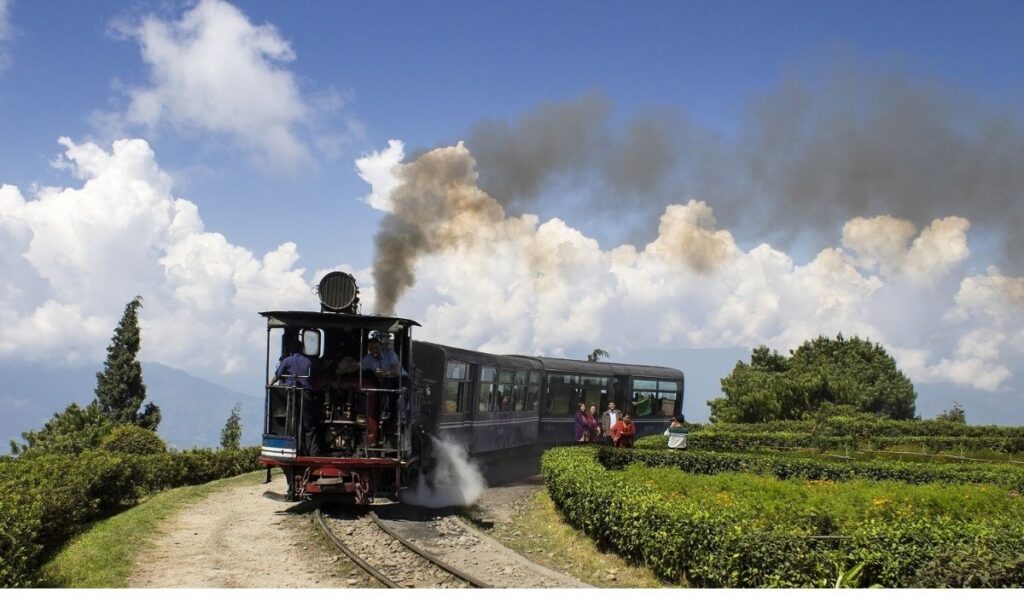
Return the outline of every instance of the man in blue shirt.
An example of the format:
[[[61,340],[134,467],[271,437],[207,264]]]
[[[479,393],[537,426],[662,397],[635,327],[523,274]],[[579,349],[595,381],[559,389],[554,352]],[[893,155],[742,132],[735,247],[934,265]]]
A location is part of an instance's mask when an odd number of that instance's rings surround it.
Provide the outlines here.
[[[323,408],[323,402],[316,398],[310,388],[310,380],[312,368],[312,361],[302,353],[297,344],[293,342],[287,351],[291,353],[280,361],[270,385],[275,385],[283,378],[285,387],[293,388],[297,387],[302,389],[301,396],[301,434],[308,456],[318,456],[321,452],[319,430]]]
[[[389,389],[398,389],[400,380],[406,381],[406,371],[401,367],[400,360],[396,352],[389,346],[383,345],[378,337],[370,337],[367,347],[367,353],[361,361],[361,367],[365,370],[373,371],[381,381],[382,387]],[[387,393],[383,398],[383,406],[381,418],[381,423],[386,423],[393,418],[395,398],[394,394]],[[408,385],[407,380],[403,385],[399,407],[400,413],[407,414],[408,399],[407,401]]]

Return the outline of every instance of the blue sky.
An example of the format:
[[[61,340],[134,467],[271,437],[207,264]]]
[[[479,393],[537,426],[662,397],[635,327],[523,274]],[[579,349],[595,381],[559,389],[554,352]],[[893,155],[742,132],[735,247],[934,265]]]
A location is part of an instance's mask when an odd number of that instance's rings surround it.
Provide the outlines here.
[[[145,20],[172,28],[194,10],[195,2],[39,2],[0,0],[0,185],[13,185],[25,202],[41,201],[39,187],[80,188],[84,181],[51,164],[65,151],[58,138],[111,151],[114,139],[144,138],[159,169],[172,179],[171,194],[195,204],[205,230],[260,258],[291,241],[300,259],[287,267],[309,285],[315,271],[343,264],[365,272],[374,256],[374,236],[388,211],[359,200],[372,191],[353,162],[386,149],[390,139],[402,140],[407,158],[463,140],[480,121],[514,123],[546,107],[597,98],[611,110],[599,127],[617,140],[636,118],[668,111],[723,144],[725,157],[743,145],[753,107],[796,81],[812,90],[846,73],[871,84],[896,76],[909,87],[1019,120],[1024,88],[1024,4],[1009,2],[553,2],[475,3],[208,2],[209,6],[234,7],[265,42],[286,46],[280,55],[249,54],[263,75],[283,72],[291,82],[293,107],[268,108],[226,133],[201,115],[173,119],[174,101],[188,101],[188,93],[161,95],[162,116],[132,117],[132,99],[155,86],[157,67],[142,52]],[[864,317],[850,327],[876,333],[923,382],[960,387],[1018,399],[1017,358],[1024,346],[1011,328],[1023,320],[1016,304],[983,321],[978,313],[991,313],[964,289],[999,287],[1013,295],[1023,272],[1002,249],[998,217],[955,212],[945,203],[928,210],[892,210],[893,217],[913,219],[914,230],[886,221],[886,233],[909,246],[936,217],[965,216],[971,226],[947,222],[949,257],[932,286],[905,290],[917,298],[946,293],[930,310],[894,317],[891,307],[908,297],[893,271],[922,271],[913,254],[886,265],[866,232],[843,246],[864,274],[854,285],[881,279],[888,291],[864,290],[860,300],[884,301],[825,320],[804,321],[789,315],[755,329],[701,330],[700,313],[722,321],[729,318],[709,304],[689,321],[683,312],[658,324],[664,332],[644,342],[669,349],[746,347],[761,340],[783,347],[800,334],[831,333],[842,319],[885,310],[885,317]],[[582,170],[542,189],[521,211],[538,214],[540,224],[557,217],[610,255],[617,244],[628,241],[640,248],[656,239],[663,206],[704,199],[745,256],[764,241],[790,257],[798,269],[827,247],[840,247],[845,226],[853,217],[871,218],[889,213],[877,201],[814,224],[818,235],[777,235],[731,215],[724,195],[712,184],[664,188],[701,189],[697,198],[666,191],[645,221],[624,203],[620,211],[586,207],[602,178]],[[417,283],[399,305],[435,326],[427,335],[496,350],[566,353],[599,341],[618,347],[620,355],[637,351],[610,326],[599,335],[563,330],[560,342],[535,333],[499,341],[502,317],[482,322],[476,334],[438,332],[446,313],[475,307],[447,293],[442,253],[425,256]],[[99,354],[109,331],[101,331],[128,299],[115,293],[78,305],[63,295],[38,255],[14,283],[29,285],[4,307],[24,320],[50,299],[90,324],[82,332],[82,355]],[[173,301],[204,294],[193,285],[184,293],[171,276],[159,282],[159,266],[137,265],[154,276],[153,319],[188,307]],[[250,123],[278,123],[303,154],[284,168],[274,147],[241,131]],[[891,320],[933,316],[956,322],[939,342],[918,323],[897,332],[877,327]],[[184,346],[152,357],[183,369],[195,365],[196,346]],[[183,70],[209,68],[232,77],[232,62],[175,62],[173,55],[164,67]],[[293,280],[289,290],[260,285],[268,305],[302,285]],[[711,231],[698,205],[678,217]],[[268,98],[239,87],[241,111]],[[999,345],[977,348],[979,336],[1005,330]],[[221,363],[199,373],[248,372],[248,367]],[[741,296],[720,280],[721,302]],[[168,251],[163,241],[137,248],[142,253]],[[19,359],[27,352],[14,344],[0,358]],[[544,308],[528,301],[516,317]],[[558,317],[573,319],[576,307],[566,304]],[[194,325],[221,320],[212,310]],[[986,389],[966,381],[987,375]],[[47,216],[36,216],[36,237]],[[303,117],[286,115],[296,105]]]

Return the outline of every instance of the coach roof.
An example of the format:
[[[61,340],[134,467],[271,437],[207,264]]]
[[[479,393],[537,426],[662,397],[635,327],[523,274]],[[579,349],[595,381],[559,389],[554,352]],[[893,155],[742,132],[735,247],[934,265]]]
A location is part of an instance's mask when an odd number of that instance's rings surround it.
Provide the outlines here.
[[[359,315],[339,313],[325,313],[309,311],[267,311],[259,314],[267,318],[268,327],[290,327],[321,328],[325,329],[334,328],[352,329],[357,328],[392,332],[420,325],[413,320],[389,316],[367,315]]]

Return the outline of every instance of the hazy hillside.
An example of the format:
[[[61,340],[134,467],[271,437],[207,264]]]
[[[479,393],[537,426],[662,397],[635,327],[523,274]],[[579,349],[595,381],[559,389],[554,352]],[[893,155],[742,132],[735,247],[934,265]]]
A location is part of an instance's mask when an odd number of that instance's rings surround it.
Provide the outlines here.
[[[158,431],[168,442],[180,448],[219,445],[219,434],[235,403],[242,403],[243,444],[257,444],[261,434],[263,401],[261,397],[248,396],[203,380],[176,369],[155,363],[143,363],[143,373],[148,397],[161,407],[163,418]],[[4,443],[1,452],[7,453],[7,440],[19,438],[22,431],[38,428],[55,412],[62,410],[71,402],[88,403],[93,399],[97,372],[103,365],[67,368],[4,364],[0,369],[5,382],[0,388],[0,400],[5,414],[0,420],[0,438]]]

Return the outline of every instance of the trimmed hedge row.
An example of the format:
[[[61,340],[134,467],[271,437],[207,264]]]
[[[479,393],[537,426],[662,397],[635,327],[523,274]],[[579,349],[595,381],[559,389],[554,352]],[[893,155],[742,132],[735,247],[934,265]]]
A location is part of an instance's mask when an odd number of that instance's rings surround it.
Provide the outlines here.
[[[1015,514],[981,520],[951,516],[866,516],[835,530],[843,535],[821,536],[822,521],[829,521],[829,513],[810,508],[801,503],[772,504],[777,512],[784,505],[785,517],[764,516],[757,504],[732,504],[726,496],[712,496],[716,500],[676,499],[652,489],[650,483],[632,482],[627,474],[604,469],[591,449],[572,447],[548,450],[541,461],[547,490],[567,521],[629,559],[644,563],[662,578],[705,587],[830,586],[841,573],[863,565],[856,582],[862,586],[877,584],[888,587],[925,586],[1021,586],[1024,582],[1024,522]]]
[[[1024,426],[971,425],[949,421],[931,420],[899,420],[879,418],[835,416],[819,421],[811,419],[801,420],[784,420],[759,423],[717,423],[703,428],[733,432],[789,432],[812,433],[824,436],[888,437],[899,436],[919,437],[926,436],[961,437],[998,437],[1024,441]]]
[[[773,476],[779,479],[800,478],[839,481],[858,479],[899,481],[912,484],[945,483],[965,484],[970,483],[993,485],[1024,493],[1024,468],[1015,466],[966,464],[955,466],[887,461],[823,461],[817,458],[775,453],[752,454],[709,451],[648,450],[644,449],[627,450],[603,448],[598,453],[598,460],[609,469],[622,469],[630,464],[641,463],[647,466],[672,467],[689,473],[716,474],[724,472],[743,472]]]
[[[0,465],[0,587],[31,587],[38,566],[49,551],[59,546],[92,522],[117,509],[134,504],[137,499],[148,492],[184,485],[197,484],[258,469],[259,446],[231,451],[200,450],[139,456],[114,454],[105,450],[92,450],[73,456],[55,454],[3,461]]]
[[[921,446],[933,452],[964,450],[987,450],[1003,453],[1024,453],[1024,438],[989,436],[880,436],[864,438],[852,435],[819,435],[805,432],[785,431],[742,431],[720,430],[717,425],[688,433],[688,447],[712,450],[734,450],[800,448],[833,449],[873,449],[880,450],[900,446]],[[639,440],[638,445],[654,447],[655,440],[661,440],[660,435]]]

